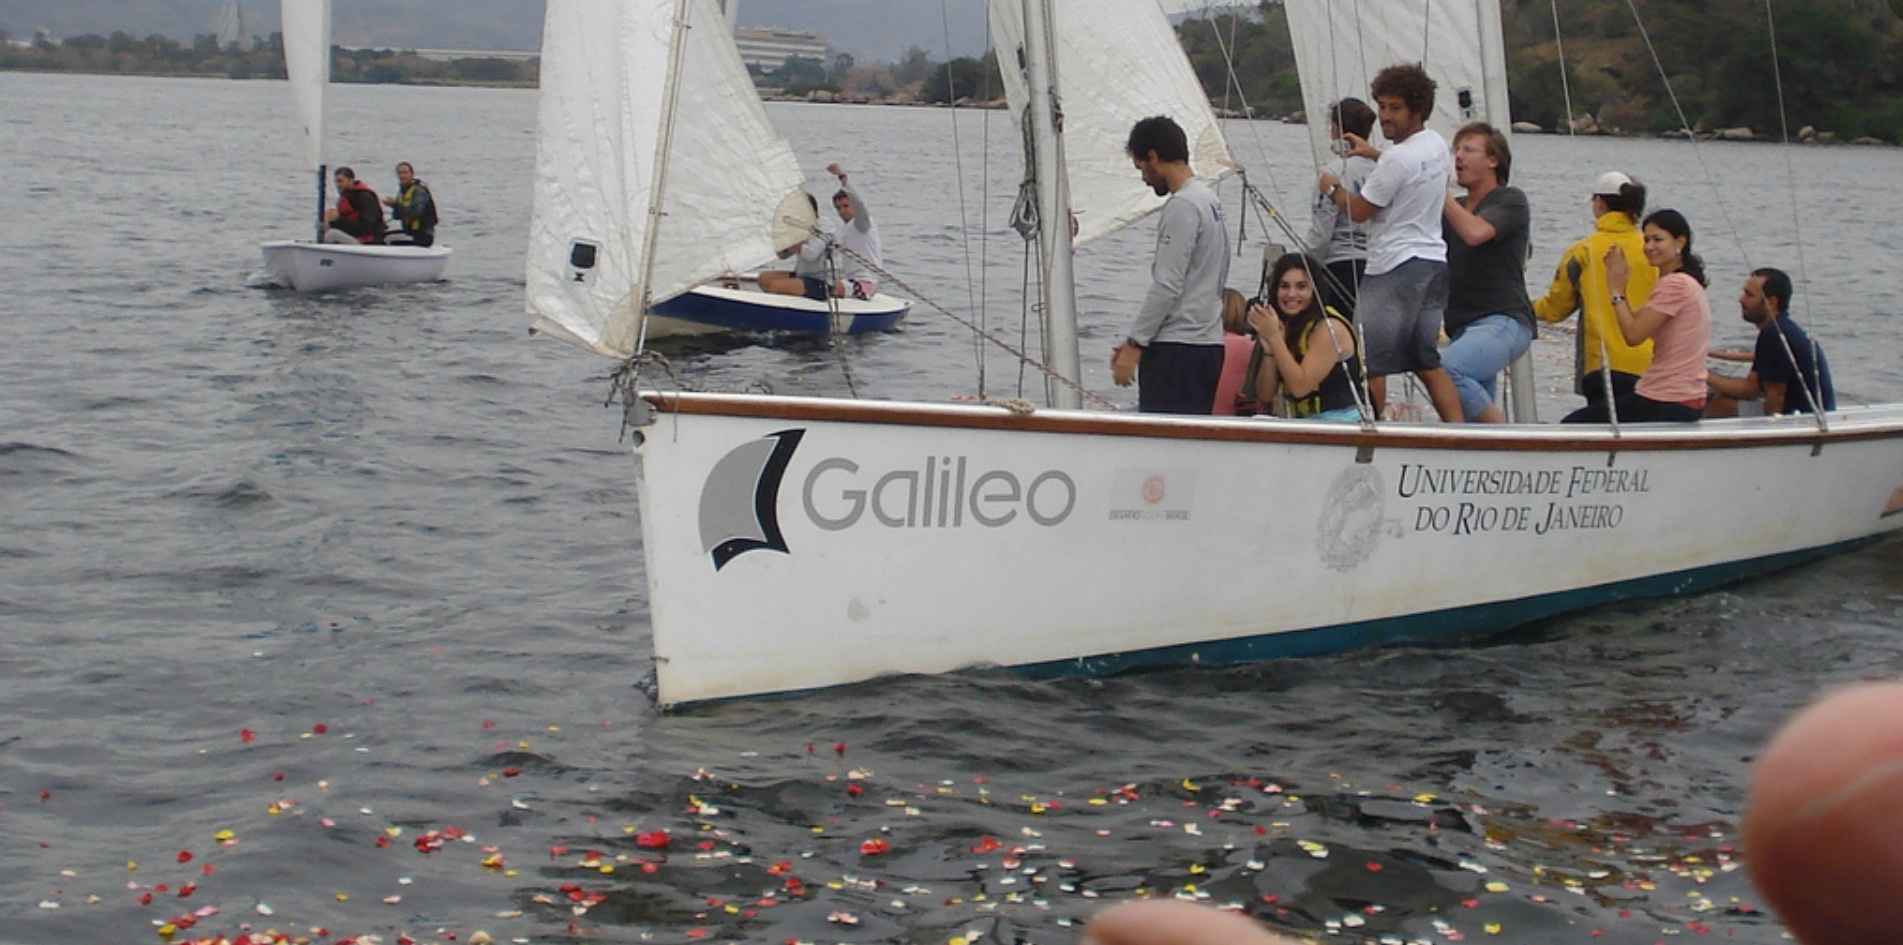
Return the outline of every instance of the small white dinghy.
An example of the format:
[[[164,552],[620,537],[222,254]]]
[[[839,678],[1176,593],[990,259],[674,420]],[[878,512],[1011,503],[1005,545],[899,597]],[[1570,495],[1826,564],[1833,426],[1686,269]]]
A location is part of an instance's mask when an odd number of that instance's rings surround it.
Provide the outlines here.
[[[406,245],[321,243],[283,240],[265,242],[262,247],[265,265],[272,281],[304,292],[330,291],[385,284],[433,281],[442,278],[452,251],[447,247]]]
[[[330,291],[386,284],[432,281],[442,277],[451,254],[450,247],[395,244],[322,243],[329,171],[324,159],[326,120],[325,94],[329,79],[330,53],[330,0],[281,0],[282,33],[288,77],[302,134],[308,167],[314,169],[318,183],[315,241],[274,240],[262,244],[263,259],[271,282],[301,291]]]

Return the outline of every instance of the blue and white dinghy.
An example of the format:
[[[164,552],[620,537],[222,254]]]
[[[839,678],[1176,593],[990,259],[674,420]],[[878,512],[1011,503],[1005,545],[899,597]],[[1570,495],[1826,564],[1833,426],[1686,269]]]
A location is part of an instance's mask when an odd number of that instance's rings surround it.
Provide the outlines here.
[[[702,21],[700,4],[591,2],[550,5],[545,26],[527,293],[533,329],[615,357],[629,357],[649,339],[723,331],[847,333],[892,330],[905,317],[911,303],[888,296],[820,301],[763,293],[746,274],[775,262],[778,250],[797,245],[816,232],[817,223],[796,158],[767,116],[724,21]]]

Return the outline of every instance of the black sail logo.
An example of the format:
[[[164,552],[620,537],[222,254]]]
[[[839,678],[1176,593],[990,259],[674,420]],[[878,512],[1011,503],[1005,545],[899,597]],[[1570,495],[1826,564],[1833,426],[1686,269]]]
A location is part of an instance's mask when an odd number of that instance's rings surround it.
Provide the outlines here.
[[[778,522],[778,493],[782,478],[805,431],[796,429],[780,431],[734,449],[713,466],[704,484],[698,516],[703,547],[710,555],[717,571],[738,555],[755,549],[789,553]]]

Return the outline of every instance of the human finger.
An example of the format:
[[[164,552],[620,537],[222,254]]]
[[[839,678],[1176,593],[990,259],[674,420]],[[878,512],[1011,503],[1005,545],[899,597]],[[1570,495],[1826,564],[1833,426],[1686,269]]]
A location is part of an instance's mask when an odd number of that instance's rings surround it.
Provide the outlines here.
[[[1273,934],[1246,916],[1212,907],[1170,900],[1151,900],[1121,904],[1105,910],[1088,921],[1081,945],[1298,945],[1293,941]]]
[[[1895,816],[1903,807],[1903,683],[1859,685],[1834,692],[1794,717],[1771,741],[1753,772],[1744,825],[1746,859],[1754,881],[1791,931],[1804,945],[1889,945],[1903,936],[1903,818]]]

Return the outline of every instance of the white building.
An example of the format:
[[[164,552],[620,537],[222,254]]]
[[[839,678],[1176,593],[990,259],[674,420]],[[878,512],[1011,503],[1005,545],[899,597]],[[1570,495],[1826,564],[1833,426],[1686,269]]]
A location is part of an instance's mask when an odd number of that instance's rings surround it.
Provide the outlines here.
[[[828,62],[828,43],[825,38],[806,32],[777,29],[740,28],[735,30],[735,42],[742,59],[749,69],[760,72],[772,72],[781,68],[790,56],[810,59],[824,65]]]

